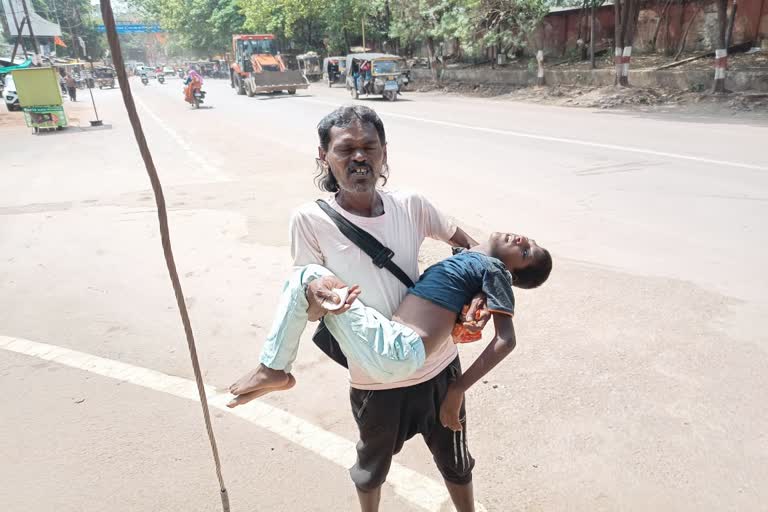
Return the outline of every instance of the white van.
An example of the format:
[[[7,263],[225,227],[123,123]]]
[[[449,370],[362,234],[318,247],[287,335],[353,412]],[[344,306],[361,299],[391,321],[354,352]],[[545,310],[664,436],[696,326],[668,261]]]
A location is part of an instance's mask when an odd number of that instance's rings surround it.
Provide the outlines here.
[[[21,110],[21,108],[15,84],[11,72],[5,75],[4,81],[5,85],[2,93],[6,106],[9,111],[16,111]]]

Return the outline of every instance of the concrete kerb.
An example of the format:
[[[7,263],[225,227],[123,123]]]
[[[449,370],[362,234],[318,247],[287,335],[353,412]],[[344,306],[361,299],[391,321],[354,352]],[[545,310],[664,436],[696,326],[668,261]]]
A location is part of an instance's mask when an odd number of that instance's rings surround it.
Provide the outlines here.
[[[714,70],[696,70],[690,71],[642,69],[632,69],[630,73],[630,84],[639,87],[662,87],[681,90],[703,90],[711,87],[714,75]],[[536,85],[536,73],[526,70],[457,69],[444,71],[442,81],[488,85],[527,86]],[[598,70],[545,70],[545,84],[551,86],[557,85],[606,86],[614,84],[615,71],[611,68]],[[768,92],[768,71],[759,69],[728,72],[726,85],[728,89],[735,91],[745,91]],[[427,69],[413,69],[413,78],[419,81],[431,81],[431,72]]]

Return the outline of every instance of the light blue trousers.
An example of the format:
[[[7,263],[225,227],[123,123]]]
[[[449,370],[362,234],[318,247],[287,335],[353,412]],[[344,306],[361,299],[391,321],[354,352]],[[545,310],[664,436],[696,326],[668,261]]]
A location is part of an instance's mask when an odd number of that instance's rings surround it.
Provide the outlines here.
[[[334,337],[350,363],[363,369],[369,376],[382,383],[403,380],[422,366],[426,356],[423,341],[411,328],[390,320],[377,311],[356,300],[349,311],[342,314],[327,314],[324,319],[327,328]],[[279,302],[274,322],[262,349],[260,362],[270,368],[289,372],[296,357],[301,335],[308,321],[308,304],[305,293],[306,285],[318,278],[333,275],[329,270],[321,266],[312,264],[295,271],[285,283]]]

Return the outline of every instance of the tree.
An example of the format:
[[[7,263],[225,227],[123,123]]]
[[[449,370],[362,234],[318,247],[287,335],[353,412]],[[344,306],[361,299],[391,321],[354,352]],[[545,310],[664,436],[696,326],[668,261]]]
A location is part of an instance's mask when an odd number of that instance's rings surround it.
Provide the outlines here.
[[[317,49],[321,47],[325,29],[322,21],[325,8],[328,4],[323,0],[240,0],[239,4],[244,16],[244,28],[252,31],[274,33],[283,41],[289,40],[304,50]]]
[[[105,49],[104,38],[96,29],[96,25],[99,19],[93,12],[90,2],[86,0],[32,0],[31,4],[37,12],[49,20],[59,23],[62,30],[62,39],[68,47],[57,49],[57,54],[62,54],[77,58],[83,58],[87,56],[98,58],[102,57]],[[79,41],[81,37],[87,47],[85,53]]]
[[[629,71],[633,40],[634,40],[640,8],[640,0],[614,0],[615,26],[615,51],[616,83],[621,86],[629,86]]]
[[[513,50],[517,54],[526,47],[534,31],[539,25],[549,10],[549,6],[545,0],[480,0],[477,10],[477,15],[482,25],[486,30],[483,41],[486,46],[496,46],[501,54],[506,54]]]
[[[232,34],[241,30],[244,20],[241,14],[236,0],[132,0],[133,5],[137,7],[145,18],[159,22],[162,27],[173,34],[172,39],[176,44],[195,53],[208,55],[229,50]]]
[[[368,9],[371,3],[364,3],[359,0],[329,0],[323,12],[322,19],[325,31],[325,38],[326,48],[329,53],[341,53],[346,54],[358,39],[362,42],[362,30],[361,21],[371,15]],[[367,38],[371,38],[371,31],[367,30]]]
[[[604,4],[605,0],[584,0],[582,6],[585,12],[589,9],[589,51],[590,65],[591,69],[595,69],[595,34],[596,12],[597,9]]]
[[[401,44],[412,45],[419,42],[426,43],[430,68],[432,72],[433,81],[438,79],[435,57],[436,41],[440,41],[443,31],[441,24],[443,15],[453,7],[453,2],[449,0],[396,0],[393,4],[393,10],[395,18],[391,25],[391,32],[393,36],[399,38]]]
[[[437,80],[437,48],[440,43],[449,42],[456,42],[459,50],[466,49],[472,51],[484,46],[483,37],[484,32],[481,23],[484,16],[480,10],[481,0],[398,0],[392,3],[393,18],[390,27],[390,35],[398,39],[401,45],[411,47],[422,43],[426,45],[433,79]],[[444,70],[445,64],[445,57],[440,59]]]
[[[718,27],[718,32],[716,44],[714,90],[714,92],[722,93],[726,92],[725,83],[726,76],[727,56],[726,36],[727,28],[727,4],[728,0],[717,0],[717,12],[718,16],[717,21]]]

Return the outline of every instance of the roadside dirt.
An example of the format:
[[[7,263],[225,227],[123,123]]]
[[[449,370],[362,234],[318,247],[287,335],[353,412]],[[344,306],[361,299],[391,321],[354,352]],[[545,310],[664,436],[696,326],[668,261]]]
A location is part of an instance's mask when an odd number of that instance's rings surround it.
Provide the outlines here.
[[[728,55],[728,69],[734,71],[761,69],[768,70],[768,51],[763,50],[755,53],[738,52]],[[545,62],[546,68],[561,71],[584,71],[590,69],[590,63],[575,56],[571,58],[563,57],[547,56]],[[672,56],[661,53],[653,54],[640,54],[632,56],[631,64],[633,69],[653,69],[675,62]],[[714,57],[710,56],[691,61],[672,68],[681,71],[714,69]],[[497,69],[512,70],[536,69],[536,62],[534,58],[528,56],[511,60]],[[612,53],[603,50],[596,54],[595,69],[610,69],[614,67],[614,57]],[[446,69],[490,68],[489,64],[474,65],[463,63],[449,63]],[[702,54],[704,52],[690,52],[681,54],[678,61],[682,61]],[[413,63],[416,67],[427,68],[426,59]]]
[[[419,83],[418,92],[439,92],[469,96],[532,102],[551,105],[606,109],[634,109],[638,110],[675,109],[716,114],[768,113],[768,93],[735,92],[723,95],[716,95],[702,89],[685,91],[674,89],[631,87],[627,88],[560,85],[556,86],[530,87],[461,83],[443,83],[439,84]],[[749,70],[764,70],[768,75],[768,50],[754,53],[735,53],[729,56],[728,65],[730,71]],[[632,69],[654,69],[673,62],[672,57],[661,54],[632,56]],[[547,63],[547,69],[562,71],[583,71],[591,69],[588,61],[571,61],[552,58]],[[681,72],[712,69],[714,58],[704,57],[671,69]],[[500,69],[535,69],[535,63],[532,59],[524,58],[509,62]],[[609,69],[613,67],[613,56],[603,51],[596,60],[596,69]],[[448,64],[449,69],[480,67],[478,66]],[[680,61],[701,53],[681,54]]]
[[[23,113],[19,111],[9,112],[3,105],[0,109],[0,128],[13,127],[19,126],[20,127],[24,127],[25,125]]]
[[[588,87],[566,86],[523,87],[454,83],[434,85],[425,83],[417,92],[434,92],[476,97],[495,98],[513,101],[523,101],[549,105],[607,109],[653,110],[674,108],[683,111],[692,111],[715,114],[768,114],[768,93],[757,93],[735,92],[727,94],[717,94],[656,88],[624,87]]]

